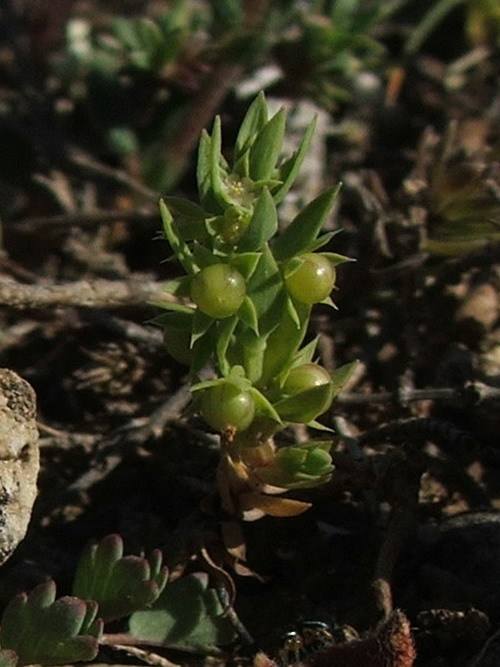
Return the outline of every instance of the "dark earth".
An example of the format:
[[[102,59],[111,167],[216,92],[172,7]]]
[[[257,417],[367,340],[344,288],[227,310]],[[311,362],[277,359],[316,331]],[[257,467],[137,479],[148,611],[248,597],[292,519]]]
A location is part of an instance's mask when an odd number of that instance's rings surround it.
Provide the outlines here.
[[[365,31],[381,48],[376,54],[348,44],[357,67],[339,58],[330,70],[315,43],[300,39],[301,28],[280,27],[295,5],[311,6],[304,10],[321,27],[332,3],[190,2],[195,11],[214,6],[217,20],[204,33],[193,28],[164,67],[136,68],[124,61],[118,70],[79,63],[67,34],[80,22],[105,37],[116,18],[160,17],[172,10],[168,1],[4,0],[0,13],[0,211],[1,217],[0,364],[29,381],[37,395],[41,459],[38,496],[26,538],[0,570],[0,604],[3,608],[14,595],[54,578],[60,595],[68,594],[79,555],[87,542],[116,532],[123,537],[126,553],[139,554],[159,547],[173,573],[207,571],[215,585],[231,579],[235,590],[234,611],[257,647],[276,657],[284,634],[305,620],[325,621],[346,639],[371,632],[394,607],[408,616],[417,648],[416,664],[424,667],[500,665],[500,584],[500,452],[499,448],[500,356],[500,250],[497,243],[500,207],[500,19],[494,3],[453,2],[414,49],[404,47],[428,11],[443,1],[405,2]],[[287,206],[293,207],[339,181],[344,184],[329,228],[343,231],[331,241],[333,250],[357,260],[338,269],[337,311],[315,309],[309,337],[319,334],[322,363],[330,369],[359,358],[358,372],[321,421],[335,430],[334,473],[329,484],[289,495],[313,503],[301,516],[241,522],[248,559],[237,567],[224,548],[223,528],[229,519],[218,510],[215,482],[219,440],[197,416],[183,413],[189,399],[186,368],[167,355],[154,319],[163,282],[179,273],[166,242],[160,239],[159,197],[167,193],[195,200],[195,149],[201,129],[221,113],[227,149],[252,98],[262,88],[271,104],[288,106],[291,126],[299,114],[320,113],[315,149]],[[182,664],[242,661],[249,652],[244,636],[214,656],[156,648],[154,653]],[[97,662],[139,664],[141,660],[104,647]],[[243,18],[223,21],[224,12],[241,5]],[[471,5],[491,14],[474,24]],[[267,72],[279,66],[282,76],[268,84]]]

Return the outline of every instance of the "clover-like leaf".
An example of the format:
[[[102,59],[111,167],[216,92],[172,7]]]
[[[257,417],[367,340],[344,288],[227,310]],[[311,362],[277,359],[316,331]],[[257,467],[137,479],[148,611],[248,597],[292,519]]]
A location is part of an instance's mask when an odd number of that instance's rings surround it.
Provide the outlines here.
[[[214,590],[209,587],[208,576],[204,573],[197,573],[179,579],[167,586],[151,608],[134,613],[129,620],[129,634],[138,641],[173,644],[182,648],[202,648],[229,643],[234,637],[234,630],[229,620],[224,614],[224,610]]]
[[[95,620],[97,605],[92,602],[85,601],[76,597],[66,596],[56,600],[56,584],[51,581],[40,585],[28,594],[22,593],[11,600],[4,612],[0,630],[0,648],[16,651],[20,665],[37,663],[54,665],[91,660],[98,654],[98,639],[102,630],[102,622]]]
[[[149,561],[145,558],[134,556],[123,556],[123,542],[119,535],[109,535],[101,540],[99,544],[91,543],[86,547],[78,565],[73,586],[73,594],[86,599],[95,600],[99,605],[99,613],[106,622],[114,619],[123,617],[152,603],[159,595],[166,585],[168,574],[167,568],[161,566],[161,552],[155,552]]]

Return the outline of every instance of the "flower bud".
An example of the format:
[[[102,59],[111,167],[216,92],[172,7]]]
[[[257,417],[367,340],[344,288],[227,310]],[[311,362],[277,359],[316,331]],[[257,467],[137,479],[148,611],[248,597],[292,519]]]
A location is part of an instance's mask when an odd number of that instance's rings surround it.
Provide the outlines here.
[[[304,444],[280,448],[276,453],[275,460],[271,465],[258,470],[258,474],[262,481],[271,485],[286,488],[301,488],[312,487],[324,483],[334,468],[329,451],[332,442],[313,442]]]

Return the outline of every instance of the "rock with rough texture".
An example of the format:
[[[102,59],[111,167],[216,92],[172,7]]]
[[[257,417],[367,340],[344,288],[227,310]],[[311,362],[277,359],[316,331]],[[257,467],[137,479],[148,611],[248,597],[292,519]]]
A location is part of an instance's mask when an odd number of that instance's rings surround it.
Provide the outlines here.
[[[37,478],[39,467],[38,435],[35,418],[36,414],[36,396],[31,386],[11,370],[1,368],[0,373],[0,564],[4,563],[10,556],[18,544],[24,537],[30,520],[32,509],[37,493]]]

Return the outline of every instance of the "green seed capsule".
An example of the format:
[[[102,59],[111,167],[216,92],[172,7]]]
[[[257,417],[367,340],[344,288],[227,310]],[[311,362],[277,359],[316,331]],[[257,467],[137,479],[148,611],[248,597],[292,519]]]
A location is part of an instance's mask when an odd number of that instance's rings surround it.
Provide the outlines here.
[[[239,431],[243,431],[251,424],[254,417],[255,409],[254,401],[249,392],[242,391],[230,382],[222,382],[205,390],[201,399],[201,413],[203,417],[211,427],[218,431],[223,431],[232,427]]]
[[[290,370],[283,387],[284,393],[292,395],[308,390],[320,385],[328,384],[331,380],[330,375],[326,369],[319,365],[314,363],[305,363]]]
[[[309,304],[317,303],[328,297],[334,286],[336,275],[335,269],[329,260],[323,255],[316,253],[306,253],[300,256],[302,264],[294,271],[286,277],[285,283],[291,297],[302,303]]]
[[[199,271],[193,278],[191,286],[191,299],[203,313],[215,319],[223,319],[235,314],[242,304],[246,294],[244,277],[237,270],[226,264],[213,264]]]

